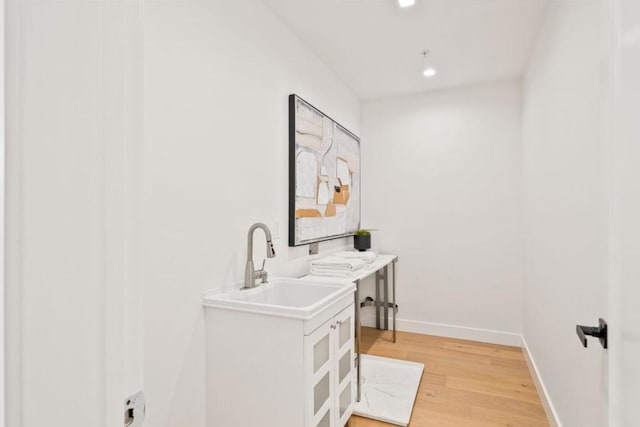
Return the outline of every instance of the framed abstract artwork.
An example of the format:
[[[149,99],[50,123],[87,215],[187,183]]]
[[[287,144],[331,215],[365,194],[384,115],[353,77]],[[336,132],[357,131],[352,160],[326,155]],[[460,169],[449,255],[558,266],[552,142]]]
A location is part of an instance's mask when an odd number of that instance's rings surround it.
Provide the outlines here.
[[[290,95],[289,100],[289,247],[349,236],[360,228],[361,198],[361,182],[360,139],[342,126],[301,98],[296,95]]]

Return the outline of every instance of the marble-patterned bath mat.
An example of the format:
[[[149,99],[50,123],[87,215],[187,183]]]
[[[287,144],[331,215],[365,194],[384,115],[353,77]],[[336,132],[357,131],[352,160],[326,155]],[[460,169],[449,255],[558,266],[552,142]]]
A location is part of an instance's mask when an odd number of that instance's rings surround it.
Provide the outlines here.
[[[356,402],[354,414],[361,416],[401,426],[407,426],[410,420],[416,396],[424,368],[424,364],[362,354],[361,374],[362,378],[361,398],[360,402]]]

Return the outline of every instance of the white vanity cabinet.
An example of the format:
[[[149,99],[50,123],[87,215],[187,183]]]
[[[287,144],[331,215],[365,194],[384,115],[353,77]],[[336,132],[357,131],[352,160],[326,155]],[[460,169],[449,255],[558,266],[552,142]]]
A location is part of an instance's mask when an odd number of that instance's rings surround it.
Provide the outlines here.
[[[314,308],[303,307],[297,312],[291,309],[275,314],[267,308],[249,304],[233,306],[224,301],[227,306],[205,296],[206,375],[205,379],[207,427],[227,426],[310,427],[343,427],[351,417],[355,400],[354,343],[354,287],[349,287],[347,292],[343,289],[332,298]]]
[[[354,374],[354,306],[351,305],[304,338],[305,379],[306,411],[306,426],[317,427],[343,427],[348,421],[353,411],[355,393]]]

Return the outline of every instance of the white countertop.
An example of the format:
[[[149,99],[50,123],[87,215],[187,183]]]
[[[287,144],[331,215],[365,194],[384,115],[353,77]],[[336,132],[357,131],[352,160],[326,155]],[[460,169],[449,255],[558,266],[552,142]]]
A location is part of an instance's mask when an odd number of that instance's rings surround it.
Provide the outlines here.
[[[267,284],[260,284],[251,289],[244,289],[239,286],[231,286],[210,291],[204,295],[203,302],[205,307],[282,317],[307,320],[312,318],[335,302],[355,291],[355,285],[347,286],[342,282],[337,283],[331,280],[327,280],[323,277],[314,277],[314,281],[289,278],[271,278]]]
[[[367,265],[368,268],[363,269],[359,274],[353,277],[336,277],[313,275],[309,274],[300,278],[300,280],[311,281],[317,282],[321,280],[326,282],[348,284],[361,280],[373,274],[377,271],[390,264],[397,259],[397,255],[379,254],[373,262]]]

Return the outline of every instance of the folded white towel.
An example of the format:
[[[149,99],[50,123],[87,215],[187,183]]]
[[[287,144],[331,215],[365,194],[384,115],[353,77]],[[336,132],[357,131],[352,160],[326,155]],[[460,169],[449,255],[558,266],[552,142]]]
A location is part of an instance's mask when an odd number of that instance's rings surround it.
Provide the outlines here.
[[[317,269],[325,269],[336,270],[353,271],[358,270],[363,268],[365,264],[365,261],[358,259],[351,259],[333,256],[329,256],[322,258],[318,259],[311,262],[311,267]]]
[[[346,278],[352,278],[357,276],[363,271],[361,270],[351,271],[347,270],[343,270],[321,269],[317,269],[312,267],[310,271],[312,275],[319,276],[337,277]]]
[[[376,253],[371,251],[362,251],[364,252],[356,251],[344,251],[342,252],[334,253],[333,256],[338,257],[350,259],[359,259],[364,261],[367,263],[372,263],[377,257]]]

